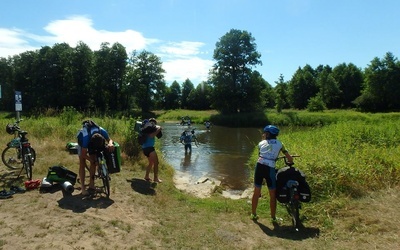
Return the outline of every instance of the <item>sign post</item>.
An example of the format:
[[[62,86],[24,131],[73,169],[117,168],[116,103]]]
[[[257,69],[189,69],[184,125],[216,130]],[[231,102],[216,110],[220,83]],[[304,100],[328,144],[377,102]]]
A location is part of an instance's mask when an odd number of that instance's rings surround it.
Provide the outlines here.
[[[16,118],[18,122],[20,119],[20,113],[18,112],[22,111],[22,96],[21,91],[15,91],[15,104]]]

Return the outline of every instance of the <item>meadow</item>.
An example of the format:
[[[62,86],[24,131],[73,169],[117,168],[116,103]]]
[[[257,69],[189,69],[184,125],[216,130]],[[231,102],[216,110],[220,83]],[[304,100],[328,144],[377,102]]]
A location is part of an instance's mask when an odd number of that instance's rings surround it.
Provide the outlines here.
[[[285,131],[279,137],[293,154],[302,155],[294,161],[298,167],[305,172],[312,190],[313,200],[302,206],[301,213],[305,229],[296,234],[290,230],[290,223],[283,206],[278,206],[278,214],[285,219],[280,228],[274,228],[269,221],[268,197],[264,188],[258,211],[261,218],[257,224],[249,220],[250,204],[248,199],[234,200],[223,198],[217,190],[210,198],[199,199],[176,189],[172,180],[174,173],[173,168],[160,156],[161,175],[164,181],[152,191],[145,188],[150,193],[142,193],[133,183],[142,179],[147,161],[140,153],[137,157],[131,156],[135,146],[132,123],[136,118],[98,116],[92,118],[108,130],[112,138],[122,146],[122,172],[113,175],[111,186],[111,203],[104,207],[104,202],[92,201],[81,201],[78,189],[71,198],[63,197],[60,192],[44,195],[33,191],[14,196],[13,200],[1,201],[0,206],[4,215],[0,222],[0,246],[4,249],[36,249],[47,246],[56,246],[62,249],[262,249],[268,246],[277,249],[367,249],[373,248],[384,249],[397,247],[399,242],[398,223],[399,196],[400,168],[398,163],[400,159],[399,113],[375,114],[366,114],[353,111],[343,111],[316,113],[297,111],[286,111],[280,114],[269,111],[259,117],[255,115],[231,118],[238,123],[245,124],[251,116],[255,125],[262,127],[263,122],[285,126]],[[76,132],[85,116],[76,112],[66,110],[54,116],[22,117],[21,127],[29,132],[28,136],[38,156],[34,171],[34,178],[43,178],[51,165],[63,165],[76,172],[78,168],[77,155],[70,155],[65,149],[66,142],[75,141]],[[222,118],[216,112],[176,111],[155,111],[159,121],[178,121],[181,116],[191,116],[195,122],[202,122],[212,117],[217,121]],[[13,180],[1,162],[2,188],[7,189]],[[13,114],[0,113],[0,127],[5,128],[6,124],[14,121]],[[253,168],[257,153],[255,148],[246,167]],[[0,141],[0,145],[5,145],[12,137],[5,132]],[[56,226],[49,221],[62,220],[64,227]],[[40,222],[37,218],[45,214],[49,217]],[[57,246],[57,240],[65,242]],[[74,236],[67,236],[65,230]],[[23,179],[17,181],[22,185]],[[103,241],[109,244],[98,244]],[[36,228],[35,232],[28,228]]]

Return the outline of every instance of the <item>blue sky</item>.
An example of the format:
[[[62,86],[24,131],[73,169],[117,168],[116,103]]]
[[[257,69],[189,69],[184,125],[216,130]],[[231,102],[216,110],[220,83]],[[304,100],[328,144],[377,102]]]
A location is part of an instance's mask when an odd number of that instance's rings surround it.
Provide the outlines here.
[[[168,85],[175,80],[180,84],[188,78],[195,85],[207,79],[208,72],[214,63],[213,54],[216,42],[231,29],[245,30],[251,33],[255,40],[263,65],[255,68],[272,86],[283,75],[285,80],[290,80],[297,69],[308,64],[314,68],[321,64],[334,67],[341,63],[352,63],[362,69],[366,68],[374,57],[383,58],[386,52],[392,52],[397,58],[400,54],[400,1],[396,0],[273,0],[110,0],[14,0],[2,1],[0,12],[0,57],[12,56],[28,50],[35,50],[47,45],[52,46],[56,43],[66,42],[74,48],[79,40],[87,44],[94,50],[99,50],[101,42],[118,42],[125,46],[129,54],[134,50],[147,50],[159,56],[166,71],[165,78]]]

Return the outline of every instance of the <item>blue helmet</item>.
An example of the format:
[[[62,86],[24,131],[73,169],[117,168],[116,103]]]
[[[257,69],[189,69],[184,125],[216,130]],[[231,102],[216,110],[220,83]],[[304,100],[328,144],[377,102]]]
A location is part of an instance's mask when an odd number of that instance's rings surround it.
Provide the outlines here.
[[[272,125],[266,125],[268,126],[264,127],[263,131],[265,132],[269,132],[272,136],[273,135],[277,136],[279,134],[279,130],[276,126]]]

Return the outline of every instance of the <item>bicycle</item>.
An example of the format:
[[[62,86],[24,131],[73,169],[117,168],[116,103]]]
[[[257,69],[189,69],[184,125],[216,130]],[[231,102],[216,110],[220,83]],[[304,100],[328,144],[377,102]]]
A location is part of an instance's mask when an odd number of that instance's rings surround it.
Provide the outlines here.
[[[94,176],[95,179],[101,179],[103,185],[104,186],[100,187],[108,199],[110,195],[110,184],[111,178],[108,169],[106,160],[104,154],[104,152],[105,151],[101,150],[96,152],[96,158],[98,165],[96,166],[97,170],[97,172]],[[90,173],[90,170],[88,166],[86,166],[86,170]]]
[[[15,170],[19,168],[21,169],[17,177],[18,179],[24,169],[28,179],[32,181],[32,171],[36,157],[36,152],[31,146],[30,142],[26,136],[29,133],[20,129],[19,124],[21,120],[17,120],[13,125],[7,124],[6,128],[6,132],[9,134],[14,135],[14,137],[11,141],[7,143],[7,147],[3,150],[2,155],[2,162],[10,169]]]
[[[291,164],[288,163],[286,157],[282,156],[277,159],[285,159],[285,167],[278,170],[277,175],[277,200],[285,206],[288,213],[292,221],[292,225],[296,231],[299,231],[299,228],[302,227],[300,216],[300,211],[302,202],[306,202],[310,201],[311,197],[311,192],[309,191],[309,187],[305,180],[305,176],[303,172],[296,168]],[[295,155],[291,157],[301,157],[296,155]]]

